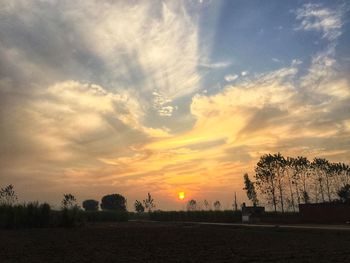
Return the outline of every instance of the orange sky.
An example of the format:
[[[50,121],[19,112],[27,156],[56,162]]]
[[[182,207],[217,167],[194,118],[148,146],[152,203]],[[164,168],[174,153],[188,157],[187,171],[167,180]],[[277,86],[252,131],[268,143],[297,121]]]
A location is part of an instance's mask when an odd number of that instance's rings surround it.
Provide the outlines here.
[[[0,17],[8,22],[0,24],[0,54],[2,63],[0,70],[0,166],[0,185],[13,183],[21,201],[39,200],[58,205],[64,193],[73,193],[80,202],[91,197],[99,201],[104,194],[119,193],[127,197],[130,210],[135,199],[143,200],[150,191],[160,209],[183,209],[186,201],[193,198],[200,202],[220,200],[224,208],[231,208],[235,191],[239,204],[246,200],[243,190],[243,174],[247,172],[253,177],[254,166],[262,154],[280,152],[286,156],[326,157],[333,161],[350,162],[350,113],[349,56],[346,52],[346,26],[342,9],[314,4],[295,6],[294,11],[284,10],[289,21],[272,21],[268,14],[252,15],[243,4],[236,7],[243,14],[237,21],[227,14],[222,1],[158,1],[158,4],[99,1],[27,1],[15,1],[10,3],[0,2]],[[184,202],[177,199],[180,191],[187,193]],[[266,52],[254,53],[262,45],[266,46]]]

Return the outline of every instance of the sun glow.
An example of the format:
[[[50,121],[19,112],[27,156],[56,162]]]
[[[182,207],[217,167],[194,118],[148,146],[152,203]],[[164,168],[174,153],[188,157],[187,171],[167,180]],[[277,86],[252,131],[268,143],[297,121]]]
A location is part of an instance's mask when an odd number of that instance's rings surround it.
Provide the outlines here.
[[[178,197],[180,200],[184,200],[185,198],[185,192],[180,192],[178,193]]]

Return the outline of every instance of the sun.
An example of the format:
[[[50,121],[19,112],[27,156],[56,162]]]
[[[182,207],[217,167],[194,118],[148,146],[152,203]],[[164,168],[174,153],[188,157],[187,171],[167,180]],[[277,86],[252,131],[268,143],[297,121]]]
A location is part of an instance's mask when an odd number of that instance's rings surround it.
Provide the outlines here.
[[[179,192],[178,195],[178,197],[180,200],[184,200],[185,198],[185,192],[181,191],[183,192]]]

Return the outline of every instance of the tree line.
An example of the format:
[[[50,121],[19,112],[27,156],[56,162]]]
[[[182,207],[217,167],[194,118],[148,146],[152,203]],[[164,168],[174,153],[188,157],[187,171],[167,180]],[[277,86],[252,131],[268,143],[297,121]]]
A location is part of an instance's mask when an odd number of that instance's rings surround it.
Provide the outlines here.
[[[257,205],[259,201],[256,194],[255,185],[267,204],[271,205],[274,211],[296,211],[299,204],[306,203],[343,202],[350,202],[350,169],[349,165],[339,162],[331,162],[324,158],[315,158],[311,161],[302,156],[295,157],[285,157],[278,153],[276,154],[266,154],[261,156],[255,168],[255,182],[252,182],[247,174],[244,175],[244,182],[247,195],[254,205]]]

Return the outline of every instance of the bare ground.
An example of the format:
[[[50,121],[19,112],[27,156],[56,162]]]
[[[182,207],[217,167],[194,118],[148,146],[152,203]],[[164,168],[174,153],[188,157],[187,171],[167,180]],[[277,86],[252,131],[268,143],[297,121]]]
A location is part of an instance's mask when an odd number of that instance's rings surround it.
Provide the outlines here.
[[[0,230],[0,263],[35,262],[158,262],[350,262],[350,231],[265,228],[248,228],[231,226],[200,225],[188,223],[152,223],[128,222],[115,224],[98,224],[79,228],[69,229],[54,228],[50,229],[4,230]]]

